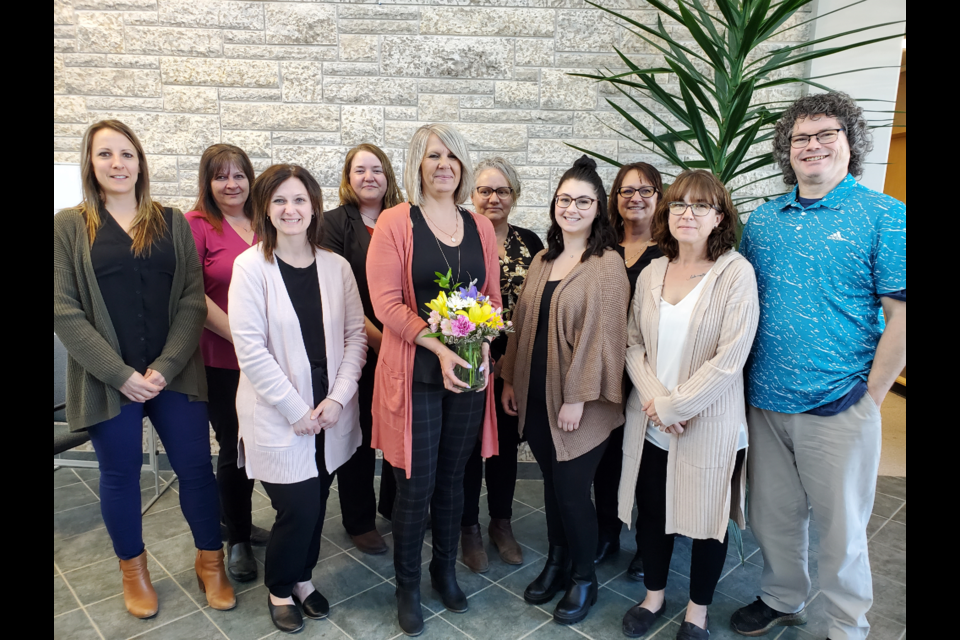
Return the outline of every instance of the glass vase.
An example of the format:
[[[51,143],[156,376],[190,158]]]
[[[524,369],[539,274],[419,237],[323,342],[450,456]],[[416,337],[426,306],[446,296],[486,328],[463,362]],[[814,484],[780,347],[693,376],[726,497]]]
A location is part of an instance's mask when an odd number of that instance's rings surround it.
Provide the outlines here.
[[[484,387],[487,373],[482,354],[483,339],[460,343],[454,346],[454,351],[464,360],[471,365],[471,369],[457,365],[453,370],[458,379],[470,385],[469,388],[462,388],[463,391],[475,391]]]

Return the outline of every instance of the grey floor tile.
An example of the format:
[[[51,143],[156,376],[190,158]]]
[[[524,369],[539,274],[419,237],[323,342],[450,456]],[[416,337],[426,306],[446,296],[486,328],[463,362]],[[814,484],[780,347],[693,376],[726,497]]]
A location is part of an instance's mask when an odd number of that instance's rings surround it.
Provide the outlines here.
[[[76,536],[104,526],[99,501],[54,514],[54,537],[67,538]]]
[[[906,477],[879,476],[877,484],[877,492],[880,493],[906,500]]]
[[[906,525],[893,521],[888,522],[872,537],[871,541],[902,551],[906,552]]]
[[[889,520],[885,518],[874,515],[871,515],[867,525],[866,531],[868,538],[870,538],[884,527]]]
[[[621,630],[623,616],[635,602],[609,589],[603,587],[599,590],[597,603],[593,605],[586,619],[572,626],[577,630],[593,638],[622,637]]]
[[[906,551],[890,547],[879,543],[875,538],[869,545],[870,564],[872,572],[883,576],[901,584],[906,584]]]
[[[361,552],[355,548],[348,550],[347,554],[380,576],[384,579],[388,579],[395,575],[393,553],[394,547],[392,535],[387,534],[384,538],[389,550],[386,553],[378,555],[369,555]],[[431,557],[431,548],[423,544],[422,552],[426,558]]]
[[[256,640],[277,630],[271,620],[267,604],[268,590],[262,585],[237,595],[237,607],[229,611],[220,611],[207,609],[206,613],[214,622],[231,640]]]
[[[905,502],[904,505],[893,515],[892,519],[896,522],[906,525],[907,521],[907,507]]]
[[[759,552],[759,545],[751,529],[749,527],[740,531],[743,548],[743,556],[748,559]],[[739,554],[735,544],[735,541],[731,538],[728,545],[728,555],[738,558]]]
[[[74,508],[99,502],[99,498],[82,482],[76,483],[54,489],[54,513],[62,512]]]
[[[81,479],[76,474],[72,468],[62,467],[54,470],[54,489],[65,486],[80,483]]]
[[[331,604],[336,604],[369,588],[382,581],[381,577],[346,554],[340,554],[319,562],[312,575],[312,580],[317,589],[326,597]]]
[[[175,480],[168,489],[162,493],[160,497],[150,507],[145,515],[173,508],[178,507],[180,503],[180,499],[178,491],[180,485]],[[156,491],[152,484],[149,487],[141,490],[141,506],[144,506],[156,496]]]
[[[498,581],[499,585],[515,595],[522,598],[525,589],[542,571],[544,564],[544,559],[542,558],[534,562],[528,564],[521,569],[505,577]],[[539,606],[548,611],[552,611],[555,604],[563,594],[557,594],[551,602]]]
[[[65,573],[64,577],[76,593],[81,602],[88,605],[122,593],[122,579],[117,559],[113,557],[79,569]],[[148,569],[152,569],[151,576],[153,580],[161,579],[165,576],[155,565],[151,567],[148,562]]]
[[[146,545],[149,546],[180,535],[190,531],[189,527],[180,508],[176,507],[161,511],[152,510],[143,516],[142,523],[143,539]]]
[[[120,595],[87,607],[87,612],[103,633],[105,640],[120,640],[155,629],[198,610],[198,606],[193,602],[174,580],[167,578],[153,582],[159,601],[159,613],[152,618],[145,620],[135,618],[126,611],[123,599]]]
[[[759,593],[762,568],[749,562],[741,566],[736,560],[730,566],[730,559],[728,555],[728,565],[724,567],[724,572],[717,586],[717,592],[746,604],[752,602]]]
[[[327,501],[325,515],[325,520],[334,517],[339,517],[342,515],[342,510],[339,493],[335,491],[331,491]]]
[[[457,561],[456,568],[456,574],[457,582],[461,589],[468,598],[468,604],[472,607],[472,598],[480,591],[490,586],[492,582],[481,575],[474,573],[461,563]],[[431,578],[429,572],[429,563],[425,563],[422,567],[422,571],[420,587],[422,606],[436,614],[445,611],[441,598],[438,592],[432,588]]]
[[[268,507],[256,510],[252,512],[252,523],[267,530],[273,529],[272,528],[276,518],[276,512],[272,507],[268,506]]]
[[[877,492],[872,513],[883,518],[890,518],[898,508],[905,504],[905,500],[895,497]]]
[[[895,582],[878,574],[873,575],[874,597],[873,612],[893,621],[906,625],[906,586]]]
[[[447,621],[473,638],[494,638],[502,640],[511,640],[520,637],[538,627],[551,617],[538,608],[527,604],[522,599],[495,585],[488,588],[470,598],[470,609],[462,614],[447,612],[440,614]]]
[[[104,527],[97,529],[69,538],[60,538],[54,531],[54,561],[64,572],[94,563],[107,558],[115,558],[112,542]]]
[[[144,640],[182,640],[188,638],[192,640],[223,640],[223,635],[214,623],[200,611],[155,629],[141,636]]]
[[[79,609],[54,618],[54,627],[53,634],[54,640],[99,640],[100,636],[83,611]]]
[[[542,480],[517,480],[514,499],[533,508],[542,509],[544,505],[543,490],[543,485]]]
[[[869,612],[866,617],[871,626],[869,636],[871,640],[899,640],[906,629],[905,625],[888,619],[882,616]]]
[[[549,543],[547,537],[546,520],[544,512],[538,511],[533,511],[523,518],[517,519],[512,522],[512,526],[516,540],[524,546],[532,549],[538,553],[545,555],[549,547]]]
[[[572,628],[567,626],[557,624],[553,620],[549,620],[528,635],[523,636],[524,640],[584,640],[585,636]],[[608,634],[606,637],[617,637],[612,634]]]
[[[740,640],[744,637],[731,630],[729,622],[731,615],[746,603],[737,599],[730,598],[722,594],[716,594],[713,601],[708,610],[710,638],[714,640]],[[683,615],[676,616],[675,623],[679,624],[684,620],[685,610]],[[666,636],[671,638],[674,636]]]
[[[489,507],[486,493],[480,497],[479,514],[478,520],[485,539],[487,536],[487,530],[490,520]],[[512,515],[510,519],[514,520],[519,519],[534,510],[535,508],[521,502],[514,500],[511,506]]]
[[[625,572],[633,558],[634,554],[632,551],[622,549],[613,557],[607,559],[599,565],[595,565],[598,579],[600,583],[604,583]]]
[[[688,578],[674,572],[670,572],[665,592],[665,597],[667,605],[663,618],[669,620],[684,610],[689,600],[689,594],[690,582]],[[642,582],[635,582],[623,576],[621,576],[606,584],[605,587],[623,596],[630,601],[630,605],[624,609],[623,614],[631,606],[642,601],[646,595],[646,590]]]
[[[384,583],[366,591],[331,608],[330,620],[353,638],[387,639],[402,633],[397,622],[395,586]],[[464,637],[435,617],[426,622],[427,633],[439,627],[450,636]],[[423,609],[424,618],[431,616],[430,610]]]
[[[79,604],[64,580],[59,576],[54,576],[53,602],[54,606],[54,617],[79,608]]]
[[[194,567],[196,552],[196,548],[192,534],[188,532],[162,541],[150,544],[148,550],[153,560],[163,566],[170,574],[175,575]]]
[[[304,629],[297,634],[297,640],[350,640],[350,637],[340,630],[330,618],[322,620],[312,620],[306,619]],[[277,632],[269,638],[276,640],[280,640],[285,635]]]

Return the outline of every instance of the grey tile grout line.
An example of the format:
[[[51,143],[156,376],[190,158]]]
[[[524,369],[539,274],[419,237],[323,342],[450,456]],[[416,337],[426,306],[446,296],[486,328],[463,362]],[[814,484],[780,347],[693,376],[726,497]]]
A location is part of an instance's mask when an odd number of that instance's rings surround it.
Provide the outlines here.
[[[230,640],[229,637],[211,617],[207,612],[205,607],[201,606],[200,604],[181,583],[176,580],[173,575],[156,557],[153,553],[148,550],[146,551],[153,560],[184,593],[198,608],[199,610],[227,640]]]
[[[548,624],[553,620],[548,619],[538,626],[516,639],[519,640],[523,640]]]
[[[82,611],[100,639],[105,640],[105,638],[98,626],[87,611],[85,606],[79,598],[72,586],[71,586],[56,562],[54,564],[59,576],[70,591],[78,605],[80,610]]]
[[[439,612],[441,613],[436,614],[435,618],[441,620],[453,628],[457,630],[457,631],[471,640],[477,640],[465,631],[461,629],[445,618],[442,614],[444,612]]]
[[[884,527],[891,522],[893,517],[905,506],[906,502],[905,502],[897,508],[889,517],[887,517],[874,533],[869,536],[867,540],[868,545]]]
[[[381,580],[381,581],[369,587],[358,592],[339,601],[329,604],[330,608],[340,605],[346,602],[378,587],[383,584],[389,584],[388,580]],[[316,590],[319,592],[319,589]]]
[[[75,474],[89,491],[96,497],[98,503],[100,502],[100,498],[98,494],[95,492],[93,490],[82,477],[75,473]]]

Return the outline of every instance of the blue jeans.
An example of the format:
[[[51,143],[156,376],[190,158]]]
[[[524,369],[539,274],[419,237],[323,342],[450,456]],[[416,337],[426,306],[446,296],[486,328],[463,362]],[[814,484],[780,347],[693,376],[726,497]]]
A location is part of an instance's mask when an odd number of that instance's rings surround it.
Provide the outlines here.
[[[142,462],[142,420],[145,414],[150,418],[164,446],[173,469],[178,476],[181,509],[193,533],[196,548],[206,550],[221,549],[218,490],[212,468],[206,402],[189,402],[186,395],[171,391],[161,391],[156,397],[144,403],[130,403],[123,406],[120,415],[91,427],[88,431],[99,461],[101,512],[117,556],[123,561],[138,557],[144,550],[142,535],[140,478]]]

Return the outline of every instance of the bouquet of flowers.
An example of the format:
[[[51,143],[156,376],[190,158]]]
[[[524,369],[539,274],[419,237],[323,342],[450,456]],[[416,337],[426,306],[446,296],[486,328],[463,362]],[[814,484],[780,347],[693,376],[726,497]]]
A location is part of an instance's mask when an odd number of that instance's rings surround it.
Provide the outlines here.
[[[428,322],[431,333],[426,337],[436,337],[449,346],[462,358],[470,364],[470,368],[455,366],[455,373],[460,380],[469,384],[469,390],[481,389],[485,384],[487,372],[482,359],[482,344],[485,338],[492,338],[513,330],[511,321],[504,322],[501,308],[494,309],[490,303],[489,298],[478,292],[475,279],[468,287],[461,287],[459,283],[451,284],[452,271],[448,270],[447,274],[436,272],[437,282],[441,289],[436,298],[425,305],[430,310]]]

